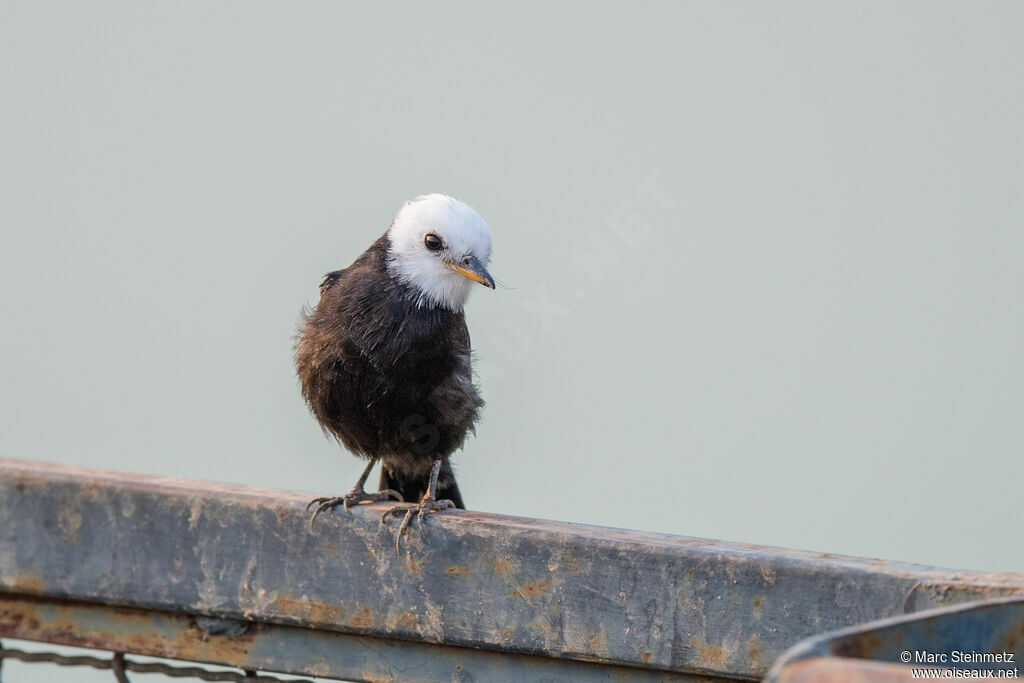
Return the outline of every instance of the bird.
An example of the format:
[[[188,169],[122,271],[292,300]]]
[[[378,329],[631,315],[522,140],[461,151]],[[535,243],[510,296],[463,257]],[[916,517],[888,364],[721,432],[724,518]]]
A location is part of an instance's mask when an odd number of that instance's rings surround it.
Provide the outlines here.
[[[306,404],[326,434],[334,437],[350,452],[369,461],[349,494],[314,498],[306,508],[316,507],[310,519],[311,528],[318,515],[341,505],[345,508],[365,502],[396,500],[415,505],[388,509],[380,520],[406,512],[396,536],[396,550],[414,514],[421,527],[427,513],[465,506],[449,460],[474,430],[484,403],[473,375],[470,337],[463,308],[477,284],[495,290],[495,282],[487,269],[493,245],[490,228],[473,208],[449,196],[435,193],[416,197],[401,207],[388,230],[347,268],[327,273],[320,286],[320,299],[314,308],[302,311],[294,348],[294,361]],[[378,492],[365,492],[365,484],[378,460],[382,465]]]

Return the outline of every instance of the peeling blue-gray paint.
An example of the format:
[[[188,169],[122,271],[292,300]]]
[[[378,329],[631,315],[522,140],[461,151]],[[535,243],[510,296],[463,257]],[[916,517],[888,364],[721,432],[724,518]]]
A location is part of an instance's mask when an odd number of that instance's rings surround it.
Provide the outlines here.
[[[308,494],[0,460],[0,591],[158,609],[388,638],[646,668],[728,676],[759,677],[787,647],[811,635],[913,610],[1024,592],[1024,575],[956,572],[913,565],[463,511],[439,513],[404,539],[400,557],[393,548],[397,522],[381,527],[383,504],[322,515],[311,533],[304,508]]]

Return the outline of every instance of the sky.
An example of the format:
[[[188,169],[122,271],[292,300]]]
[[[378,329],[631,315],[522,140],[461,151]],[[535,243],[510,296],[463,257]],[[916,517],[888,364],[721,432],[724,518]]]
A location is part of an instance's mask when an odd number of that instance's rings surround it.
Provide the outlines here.
[[[246,3],[16,2],[0,7],[0,326],[0,456],[326,493],[347,492],[363,465],[323,435],[301,400],[291,356],[296,323],[325,273],[348,265],[385,230],[404,200],[429,192],[450,193],[477,209],[493,230],[495,291],[478,288],[466,309],[486,408],[475,437],[453,459],[468,507],[492,512],[983,570],[1018,571],[1024,567],[1024,546],[1006,541],[1017,528],[1024,463],[1024,308],[1021,303],[1024,238],[1024,5],[1008,2],[431,4]]]

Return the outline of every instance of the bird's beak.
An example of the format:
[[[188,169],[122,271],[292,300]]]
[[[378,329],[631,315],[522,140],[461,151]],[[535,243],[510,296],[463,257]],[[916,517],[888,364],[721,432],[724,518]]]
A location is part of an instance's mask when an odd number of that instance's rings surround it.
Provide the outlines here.
[[[495,290],[495,282],[481,262],[475,256],[471,256],[467,259],[463,259],[460,261],[449,261],[448,264],[453,270],[472,280],[490,288]]]

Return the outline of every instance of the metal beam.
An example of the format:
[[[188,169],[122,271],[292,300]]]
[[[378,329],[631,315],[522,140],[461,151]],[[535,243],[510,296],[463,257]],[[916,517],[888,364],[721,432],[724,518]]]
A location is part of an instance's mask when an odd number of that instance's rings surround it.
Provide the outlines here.
[[[438,645],[258,623],[197,618],[178,613],[15,596],[0,594],[0,636],[5,637],[230,666],[242,669],[356,681],[402,681],[411,683],[437,681],[543,681],[566,680],[590,682],[634,681],[638,683],[710,683],[717,679],[533,656]]]
[[[917,679],[911,668],[896,664],[850,658],[819,657],[799,661],[787,667],[783,678],[778,678],[778,683],[909,683]]]
[[[1019,677],[1024,656],[1024,598],[1012,597],[928,610],[916,614],[887,618],[816,636],[797,644],[776,661],[766,679],[767,683],[792,683],[796,680],[808,680],[808,671],[816,672],[817,680],[833,680],[825,677],[824,672],[836,672],[837,680],[851,680],[857,670],[883,670],[873,665],[880,662],[890,665],[889,674],[894,677],[901,668],[907,680],[914,676],[913,669],[948,669],[975,670],[979,677]],[[962,670],[942,677],[970,678]],[[851,670],[842,672],[844,666]]]
[[[304,508],[309,495],[160,477],[0,460],[0,592],[303,627],[362,636],[665,671],[732,677],[760,678],[779,654],[807,636],[893,615],[972,600],[1024,593],[1024,575],[957,572],[898,563],[462,511],[433,514],[423,530],[414,528],[397,555],[393,546],[397,522],[379,525],[383,504],[322,515],[311,533]]]

